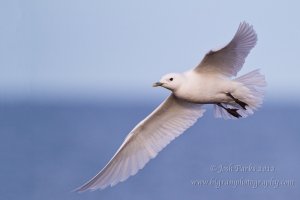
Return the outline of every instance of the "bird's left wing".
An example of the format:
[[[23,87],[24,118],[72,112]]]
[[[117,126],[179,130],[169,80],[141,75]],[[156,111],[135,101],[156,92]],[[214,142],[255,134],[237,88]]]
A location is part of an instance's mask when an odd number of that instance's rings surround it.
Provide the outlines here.
[[[240,24],[238,29],[235,35],[229,44],[219,50],[212,50],[207,53],[199,65],[195,69],[196,72],[217,73],[222,74],[226,76],[236,76],[238,71],[242,68],[246,58],[250,51],[255,45],[257,41],[257,36],[252,26],[245,22]]]
[[[196,122],[198,118],[202,116],[205,111],[200,104],[192,104],[176,98],[174,95],[170,95],[166,100],[147,117],[142,121],[130,132],[121,146],[110,161],[108,163],[97,175],[81,187],[76,190],[79,191],[102,189],[108,186],[112,186],[127,179],[128,177],[133,175],[143,168],[148,161],[153,158],[168,144],[175,138],[181,134]]]

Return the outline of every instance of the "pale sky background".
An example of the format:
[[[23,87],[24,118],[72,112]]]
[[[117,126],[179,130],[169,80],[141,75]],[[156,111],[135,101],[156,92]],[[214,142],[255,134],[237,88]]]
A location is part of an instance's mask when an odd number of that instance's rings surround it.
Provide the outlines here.
[[[206,52],[213,48],[220,47],[230,41],[241,21],[246,21],[253,25],[258,35],[258,44],[247,59],[241,74],[245,73],[256,68],[261,68],[267,79],[269,85],[267,99],[274,101],[298,101],[300,97],[300,11],[300,1],[217,1],[213,0],[177,1],[154,1],[128,0],[124,1],[74,0],[19,0],[0,0],[0,100],[53,99],[108,99],[114,97],[151,99],[166,95],[167,91],[151,88],[152,83],[158,80],[164,74],[170,72],[181,72],[196,66],[200,61]]]

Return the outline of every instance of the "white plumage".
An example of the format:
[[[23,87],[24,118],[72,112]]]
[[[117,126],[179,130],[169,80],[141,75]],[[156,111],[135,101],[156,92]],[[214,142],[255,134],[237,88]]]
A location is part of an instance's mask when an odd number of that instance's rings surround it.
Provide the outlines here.
[[[143,168],[148,161],[156,156],[159,151],[160,151],[175,138],[178,136],[195,123],[198,118],[203,115],[204,111],[201,107],[201,105],[184,102],[173,95],[170,95],[164,102],[145,119],[138,124],[128,135],[123,143],[117,152],[110,161],[99,174],[98,174],[90,181],[78,190],[81,191],[88,189],[94,190],[99,188],[103,189],[109,185],[113,186],[119,182],[126,180],[130,176],[136,174],[139,169]]]
[[[181,73],[173,73],[163,76],[161,80],[153,85],[163,87],[173,92],[166,100],[147,117],[142,121],[128,134],[123,143],[113,157],[103,169],[93,178],[76,191],[103,189],[108,186],[112,186],[127,179],[130,176],[136,174],[139,170],[143,168],[148,161],[156,156],[165,146],[191,126],[203,115],[205,111],[202,107],[202,104],[214,104],[216,117],[235,119],[242,117],[246,117],[251,114],[262,104],[263,96],[263,89],[266,85],[264,77],[257,69],[238,78],[231,80],[230,77],[235,76],[242,67],[249,52],[255,45],[257,40],[257,36],[251,25],[245,23],[241,23],[234,37],[229,44],[219,50],[207,53],[199,65],[194,69]]]
[[[238,72],[242,67],[248,54],[249,54],[251,49],[256,45],[257,40],[257,36],[252,26],[246,23],[241,23],[233,39],[224,47],[217,51],[212,50],[208,53],[206,55],[201,62],[196,68],[197,71],[201,72],[201,71],[205,72],[220,73],[229,76],[236,76]]]

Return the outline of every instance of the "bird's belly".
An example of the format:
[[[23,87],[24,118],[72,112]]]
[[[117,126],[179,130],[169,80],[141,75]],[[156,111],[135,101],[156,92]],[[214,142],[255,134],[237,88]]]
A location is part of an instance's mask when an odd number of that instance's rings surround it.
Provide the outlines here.
[[[227,102],[231,100],[225,93],[206,93],[198,92],[200,93],[195,93],[184,96],[182,97],[183,96],[178,97],[181,98],[185,100],[193,103],[204,104],[209,104],[216,103]]]
[[[216,83],[211,82],[211,84],[207,81],[204,88],[203,85],[199,84],[198,88],[194,86],[192,90],[190,89],[186,89],[186,88],[182,90],[177,92],[177,95],[175,92],[175,96],[177,96],[177,97],[193,103],[204,104],[205,104],[228,102],[232,100],[226,95],[226,92],[230,92],[230,89],[226,86],[228,85],[223,83],[219,85],[216,85]]]

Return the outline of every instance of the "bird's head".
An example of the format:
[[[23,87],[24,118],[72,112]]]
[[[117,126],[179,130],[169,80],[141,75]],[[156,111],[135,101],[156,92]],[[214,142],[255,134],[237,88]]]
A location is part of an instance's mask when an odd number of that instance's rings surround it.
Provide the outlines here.
[[[175,73],[171,73],[163,76],[160,80],[160,81],[153,84],[153,87],[157,87],[160,86],[170,90],[173,91],[177,90],[180,86],[183,80],[183,76],[181,74]]]

